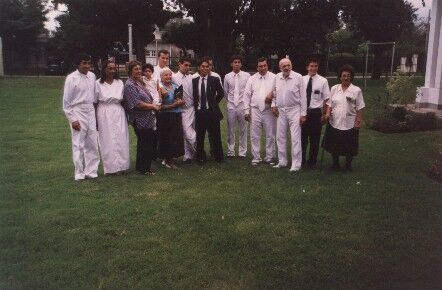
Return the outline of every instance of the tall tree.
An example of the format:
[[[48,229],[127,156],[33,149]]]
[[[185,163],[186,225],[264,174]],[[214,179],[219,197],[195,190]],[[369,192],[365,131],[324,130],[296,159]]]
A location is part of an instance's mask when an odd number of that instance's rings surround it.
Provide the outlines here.
[[[310,53],[319,47],[325,47],[325,35],[336,27],[338,10],[335,1],[325,0],[212,0],[203,1],[190,0],[168,0],[167,3],[186,12],[193,20],[192,26],[197,33],[199,38],[195,42],[196,50],[201,54],[211,54],[215,59],[222,73],[228,66],[228,56],[239,49],[235,46],[239,40],[243,41],[248,55],[255,57],[261,55],[269,55],[275,53],[279,55],[298,53]]]
[[[197,39],[195,41],[196,45],[192,48],[200,55],[211,55],[214,59],[216,69],[223,74],[228,69],[228,59],[235,49],[235,42],[240,35],[241,31],[240,29],[244,14],[248,11],[250,4],[253,0],[208,0],[204,1],[194,0],[166,0],[167,6],[183,11],[186,16],[193,18],[193,24],[189,24],[196,35]]]
[[[25,66],[29,61],[31,55],[41,48],[36,44],[40,34],[44,33],[44,24],[46,11],[45,8],[46,1],[42,0],[0,0],[0,35],[2,38],[5,52],[9,53],[5,57],[5,67],[7,71],[13,63],[19,64],[19,66]],[[13,52],[21,54],[19,58],[12,56]]]
[[[114,41],[127,42],[128,36],[128,24],[133,24],[133,33],[134,45],[138,61],[145,62],[144,48],[149,42],[153,40],[153,33],[155,29],[155,24],[164,25],[169,18],[177,14],[163,9],[163,2],[160,0],[129,0],[125,1],[115,0],[56,0],[57,5],[62,3],[67,6],[67,12],[56,19],[61,23],[55,35],[60,50],[64,52],[65,59],[71,60],[74,53],[81,51],[85,51],[98,58],[102,58],[106,57]]]
[[[413,25],[413,22],[416,18],[415,9],[410,2],[403,0],[373,0],[369,1],[363,0],[342,0],[343,20],[354,27],[367,40],[373,42],[390,42],[397,41],[403,31]],[[382,57],[386,50],[390,48],[386,46],[373,46],[374,58],[374,66],[372,74],[372,78],[379,79],[382,73],[383,64]]]

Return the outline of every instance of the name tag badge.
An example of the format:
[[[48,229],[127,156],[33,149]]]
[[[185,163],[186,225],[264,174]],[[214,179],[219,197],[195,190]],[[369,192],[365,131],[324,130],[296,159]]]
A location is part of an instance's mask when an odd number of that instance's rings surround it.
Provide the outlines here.
[[[320,90],[316,90],[315,89],[314,94],[320,94]]]

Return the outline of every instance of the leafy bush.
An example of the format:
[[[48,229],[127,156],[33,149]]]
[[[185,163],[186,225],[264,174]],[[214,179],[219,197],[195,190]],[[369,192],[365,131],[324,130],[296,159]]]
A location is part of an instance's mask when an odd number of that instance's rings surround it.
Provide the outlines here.
[[[367,127],[371,129],[386,133],[399,133],[415,131],[435,130],[439,128],[437,117],[434,113],[418,113],[407,110],[405,107],[400,106],[396,107],[386,107],[383,109],[379,109],[370,119],[366,121]]]
[[[386,85],[387,90],[391,99],[392,103],[406,105],[414,102],[416,98],[416,92],[417,86],[415,82],[415,78],[404,73],[399,70],[395,72]]]

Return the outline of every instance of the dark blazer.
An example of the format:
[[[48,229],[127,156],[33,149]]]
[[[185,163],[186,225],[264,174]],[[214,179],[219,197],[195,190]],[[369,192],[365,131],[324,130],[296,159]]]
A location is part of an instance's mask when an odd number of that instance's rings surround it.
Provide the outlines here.
[[[215,120],[219,121],[223,119],[223,115],[219,107],[219,103],[224,96],[224,91],[218,78],[209,75],[207,78],[206,90],[207,102],[209,107],[207,111],[211,117]],[[197,112],[200,98],[199,93],[200,95],[200,90],[199,85],[200,75],[192,80],[193,84],[193,92],[195,112]]]

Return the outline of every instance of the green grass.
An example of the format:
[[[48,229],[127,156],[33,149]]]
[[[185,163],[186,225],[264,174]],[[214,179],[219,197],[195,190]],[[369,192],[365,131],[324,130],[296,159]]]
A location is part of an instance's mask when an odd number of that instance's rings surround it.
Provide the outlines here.
[[[159,289],[182,288],[240,289],[269,288],[347,289],[351,288],[430,289],[441,287],[441,185],[426,177],[425,173],[434,153],[441,148],[442,131],[387,135],[365,129],[361,130],[360,153],[354,161],[355,171],[349,174],[315,170],[308,170],[295,174],[262,166],[251,168],[250,161],[230,160],[220,165],[210,162],[204,167],[192,165],[173,172],[159,167],[157,176],[147,177],[131,173],[125,176],[105,177],[78,183],[74,182],[69,129],[61,109],[62,78],[2,78],[0,84],[0,289],[92,289],[119,289],[142,288]],[[384,82],[371,82],[364,96],[369,106],[373,97],[383,91]],[[131,129],[132,162],[135,155],[135,139]],[[326,155],[325,164],[330,165],[330,158]]]

